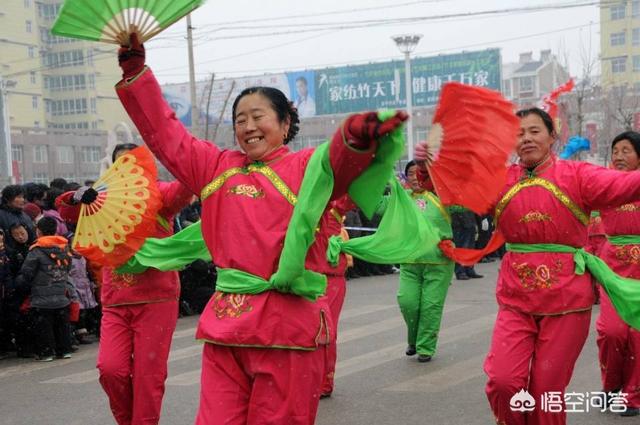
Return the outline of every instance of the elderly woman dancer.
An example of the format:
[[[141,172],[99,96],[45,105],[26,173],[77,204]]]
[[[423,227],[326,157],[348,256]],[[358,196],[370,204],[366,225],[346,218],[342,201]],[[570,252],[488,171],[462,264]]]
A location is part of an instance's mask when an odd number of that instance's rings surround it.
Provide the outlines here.
[[[625,173],[580,162],[559,160],[550,152],[556,136],[551,117],[537,107],[519,111],[521,126],[517,149],[520,161],[509,168],[506,187],[495,209],[497,226],[509,244],[507,253],[503,259],[496,288],[499,309],[493,332],[492,343],[484,365],[488,378],[486,392],[497,423],[513,425],[530,424],[566,424],[566,413],[549,411],[541,406],[541,397],[552,392],[563,394],[570,380],[575,362],[587,338],[594,295],[591,277],[588,273],[577,274],[575,258],[584,258],[581,249],[587,242],[587,227],[591,210],[620,205],[640,200],[640,173]],[[535,408],[524,411],[510,408],[511,398],[525,388],[536,402]],[[416,159],[428,160],[427,147],[423,143],[416,148]]]
[[[217,290],[200,318],[196,337],[204,343],[202,365],[200,404],[196,424],[310,424],[314,422],[323,378],[325,350],[320,348],[331,340],[331,315],[326,300],[302,289],[311,287],[325,258],[312,257],[314,249],[306,259],[306,270],[301,279],[278,281],[277,277],[288,272],[290,240],[297,240],[303,228],[313,227],[305,247],[291,255],[301,255],[314,241],[317,221],[304,218],[308,209],[293,207],[303,201],[301,189],[314,157],[313,149],[293,153],[285,146],[298,132],[298,113],[281,91],[267,87],[246,88],[234,101],[232,111],[234,133],[241,150],[220,150],[216,145],[196,138],[187,132],[163,98],[158,84],[151,70],[144,66],[144,49],[132,34],[130,47],[121,49],[119,57],[124,79],[116,86],[119,97],[149,147],[168,170],[202,199],[202,236],[218,268]],[[407,116],[399,112],[381,123],[375,113],[353,115],[345,121],[323,153],[323,170],[333,175],[333,185],[327,196],[334,200],[345,194],[351,182],[363,172],[373,160],[378,138],[400,126]],[[327,185],[317,185],[311,192],[326,191]],[[320,226],[316,231],[322,236],[327,230]],[[313,203],[318,198],[311,196],[303,199]],[[326,203],[320,207],[330,215]]]
[[[605,291],[599,288],[601,304],[600,313],[596,323],[603,392],[626,392],[627,408],[621,415],[626,416],[637,416],[640,412],[640,332],[632,328],[623,321],[615,310]],[[602,245],[599,251],[601,258],[619,275],[640,280],[640,202],[634,202],[601,211],[602,222],[607,239]],[[616,136],[612,143],[612,164],[614,169],[637,174],[640,167],[640,133],[628,131]]]

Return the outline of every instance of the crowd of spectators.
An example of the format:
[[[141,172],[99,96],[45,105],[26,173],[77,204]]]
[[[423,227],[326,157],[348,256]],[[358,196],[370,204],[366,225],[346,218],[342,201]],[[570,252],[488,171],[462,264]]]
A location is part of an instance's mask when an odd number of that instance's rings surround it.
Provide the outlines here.
[[[66,192],[78,190],[82,185],[56,178],[47,185],[39,183],[6,186],[1,190],[0,213],[0,359],[13,356],[47,362],[59,358],[69,358],[82,345],[96,343],[100,335],[100,295],[101,269],[70,248],[76,224],[63,221],[56,208],[55,199]],[[180,314],[187,315],[200,313],[215,289],[215,269],[211,263],[197,261],[181,272],[181,291]],[[175,229],[182,229],[198,220],[200,209],[197,200],[176,218]],[[85,181],[84,186],[92,185],[94,181]]]

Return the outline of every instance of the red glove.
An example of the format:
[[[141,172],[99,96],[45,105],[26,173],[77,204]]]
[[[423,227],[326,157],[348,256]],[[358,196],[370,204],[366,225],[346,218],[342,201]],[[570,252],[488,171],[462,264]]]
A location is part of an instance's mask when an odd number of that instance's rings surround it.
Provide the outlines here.
[[[144,69],[145,63],[145,50],[143,45],[139,42],[137,33],[132,33],[130,36],[130,46],[121,46],[118,52],[118,61],[123,73],[123,79],[128,79],[137,75]]]
[[[370,112],[352,115],[348,118],[344,124],[344,129],[345,137],[350,145],[358,149],[367,149],[370,145],[372,141],[376,140],[398,128],[402,123],[408,119],[408,114],[403,111],[397,111],[395,115],[383,122],[379,121],[377,112]]]

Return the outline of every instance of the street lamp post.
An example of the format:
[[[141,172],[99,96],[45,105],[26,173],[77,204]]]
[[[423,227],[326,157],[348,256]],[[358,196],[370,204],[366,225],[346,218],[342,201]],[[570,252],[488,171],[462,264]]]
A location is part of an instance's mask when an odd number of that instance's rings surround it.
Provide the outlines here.
[[[13,176],[12,170],[10,118],[8,110],[8,106],[7,89],[16,85],[16,82],[12,80],[5,80],[0,75],[0,170],[5,170],[7,172],[0,171],[0,185],[11,184]]]
[[[391,37],[405,57],[405,77],[406,99],[406,107],[409,118],[407,122],[407,141],[408,159],[413,160],[413,131],[412,116],[413,112],[412,95],[412,88],[411,69],[410,54],[415,48],[423,36],[420,34],[405,34]]]

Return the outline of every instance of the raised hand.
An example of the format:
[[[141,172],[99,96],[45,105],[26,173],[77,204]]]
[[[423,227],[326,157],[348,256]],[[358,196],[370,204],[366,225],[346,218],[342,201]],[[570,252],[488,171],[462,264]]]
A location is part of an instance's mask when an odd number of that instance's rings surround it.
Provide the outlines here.
[[[142,43],[139,41],[137,33],[130,33],[130,46],[122,46],[118,51],[118,61],[123,73],[123,78],[126,79],[136,76],[144,69],[145,63],[145,49]]]

